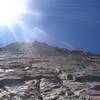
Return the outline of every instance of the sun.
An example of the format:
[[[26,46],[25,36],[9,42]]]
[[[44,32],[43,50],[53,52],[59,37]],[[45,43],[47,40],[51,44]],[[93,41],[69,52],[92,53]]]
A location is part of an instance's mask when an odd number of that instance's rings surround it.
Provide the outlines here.
[[[0,24],[8,24],[12,22],[17,19],[17,18],[23,14],[26,8],[24,0],[0,0]]]

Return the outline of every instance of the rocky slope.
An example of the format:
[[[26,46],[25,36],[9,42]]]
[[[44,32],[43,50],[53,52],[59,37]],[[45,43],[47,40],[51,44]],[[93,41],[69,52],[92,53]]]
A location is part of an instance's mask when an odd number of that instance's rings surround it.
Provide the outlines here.
[[[66,49],[62,49],[57,47],[50,46],[45,43],[33,42],[35,43],[15,43],[8,45],[5,47],[0,49],[0,100],[100,100],[100,56],[98,55],[93,54],[89,53],[85,53],[81,51],[71,51]]]

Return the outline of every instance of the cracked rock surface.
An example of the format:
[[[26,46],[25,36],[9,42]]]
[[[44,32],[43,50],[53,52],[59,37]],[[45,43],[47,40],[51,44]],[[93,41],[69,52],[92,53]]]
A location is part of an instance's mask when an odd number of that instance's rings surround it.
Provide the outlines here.
[[[91,54],[77,51],[71,51],[50,46],[46,44],[36,42],[32,44],[28,44],[22,43],[24,44],[17,43],[9,45],[4,48],[0,51],[0,100],[100,100],[100,56],[98,55]]]

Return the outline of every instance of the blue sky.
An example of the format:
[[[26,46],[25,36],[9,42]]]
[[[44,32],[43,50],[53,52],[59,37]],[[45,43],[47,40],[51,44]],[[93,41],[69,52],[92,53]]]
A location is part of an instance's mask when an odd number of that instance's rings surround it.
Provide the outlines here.
[[[21,19],[24,24],[28,27],[23,29],[27,29],[24,31],[22,29],[19,25],[15,24],[13,27],[14,33],[15,31],[16,36],[13,35],[5,25],[5,27],[1,27],[0,32],[0,45],[4,45],[15,41],[22,41],[25,39],[29,40],[30,41],[34,41],[36,40],[50,43],[51,44],[56,45],[61,47],[65,47],[71,49],[80,50],[97,53],[100,53],[100,45],[99,47],[100,39],[100,0],[30,0],[29,6],[29,10],[35,12],[40,12],[37,15],[29,14],[24,15]],[[17,39],[14,38],[17,37]]]

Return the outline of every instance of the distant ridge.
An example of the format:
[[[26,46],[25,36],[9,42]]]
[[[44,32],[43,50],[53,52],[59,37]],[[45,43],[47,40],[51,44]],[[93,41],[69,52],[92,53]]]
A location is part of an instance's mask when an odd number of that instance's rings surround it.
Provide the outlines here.
[[[0,51],[4,51],[8,52],[9,51],[14,53],[21,52],[28,52],[30,48],[33,52],[33,49],[37,50],[39,53],[55,53],[55,51],[58,55],[58,53],[61,54],[68,54],[69,53],[82,55],[86,55],[90,56],[88,55],[100,56],[100,54],[90,53],[92,52],[86,52],[78,50],[69,50],[66,48],[61,48],[54,46],[46,44],[48,43],[42,42],[34,41],[36,42],[29,43],[23,42],[19,43],[21,42],[16,42],[9,44],[2,48],[0,48]]]

